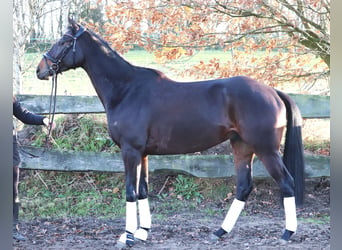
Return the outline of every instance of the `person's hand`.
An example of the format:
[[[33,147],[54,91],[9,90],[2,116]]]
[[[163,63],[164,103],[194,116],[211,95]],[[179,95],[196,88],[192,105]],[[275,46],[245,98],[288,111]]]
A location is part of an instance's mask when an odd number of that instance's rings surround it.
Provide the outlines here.
[[[51,123],[48,118],[45,117],[43,120],[44,126],[45,124],[48,128],[50,124],[51,126],[51,130],[53,130],[55,127],[55,122],[52,123],[52,126]]]

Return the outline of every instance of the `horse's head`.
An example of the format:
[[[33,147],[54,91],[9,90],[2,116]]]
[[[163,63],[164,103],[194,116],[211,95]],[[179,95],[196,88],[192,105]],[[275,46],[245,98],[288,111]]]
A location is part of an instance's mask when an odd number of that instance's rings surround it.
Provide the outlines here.
[[[83,26],[76,24],[73,20],[69,19],[69,25],[67,30],[65,34],[54,44],[52,46],[50,50],[44,54],[42,59],[38,65],[36,72],[38,78],[42,80],[48,80],[50,76],[69,70],[69,69],[79,67],[82,63],[84,58],[84,54],[77,44],[78,39],[86,30]]]

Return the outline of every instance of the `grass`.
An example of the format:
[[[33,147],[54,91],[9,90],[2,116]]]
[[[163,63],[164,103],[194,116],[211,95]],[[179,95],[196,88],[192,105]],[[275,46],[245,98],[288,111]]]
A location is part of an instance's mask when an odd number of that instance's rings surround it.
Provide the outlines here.
[[[124,175],[105,173],[89,173],[67,172],[25,171],[25,175],[22,179],[20,185],[20,193],[22,206],[21,217],[29,219],[36,217],[41,217],[45,218],[54,217],[77,216],[96,216],[102,218],[112,218],[125,216],[125,202],[123,198],[125,195]]]
[[[119,173],[85,172],[62,172],[38,170],[34,171],[21,171],[20,193],[22,208],[20,212],[20,218],[29,220],[36,218],[94,217],[108,219],[123,218],[125,214],[125,179],[124,174]],[[161,183],[157,181],[165,176],[152,176],[150,187],[158,185],[154,190],[150,189],[149,197],[151,210],[155,219],[166,220],[172,216],[183,212],[190,213],[195,213],[200,210],[210,219],[214,216],[225,216],[231,204],[236,183],[231,179],[224,178],[212,179],[195,178],[184,175],[169,176],[166,187],[163,192],[165,199],[161,199],[157,196]],[[247,216],[255,213],[254,209],[258,210],[263,201],[268,201],[267,190],[258,190],[259,185],[255,182],[256,188],[251,195],[246,209],[242,212],[241,216]],[[318,210],[313,213],[305,212],[298,218],[300,222],[320,225],[330,223],[330,217],[328,213]],[[190,186],[189,188],[179,187],[180,183]],[[201,200],[197,199],[196,191],[201,194]],[[256,196],[260,199],[260,203],[255,203]],[[189,199],[184,198],[191,192]],[[265,188],[262,184],[259,188]],[[274,209],[270,206],[270,212]]]
[[[304,150],[318,154],[325,155],[330,155],[330,140],[321,140],[315,139],[313,140],[305,140],[304,145]]]
[[[101,218],[116,218],[125,216],[125,179],[124,174],[103,173],[99,172],[63,172],[34,170],[36,171],[22,171],[21,181],[19,186],[22,208],[20,212],[22,218],[29,219],[37,217],[46,218],[55,217],[78,216],[95,216]],[[178,175],[171,183],[169,188],[163,192],[165,194],[163,200],[156,194],[158,190],[150,189],[152,207],[155,215],[161,218],[170,213],[176,213],[182,210],[195,210],[204,201],[221,200],[221,196],[220,191],[216,192],[217,185],[212,185],[212,192],[207,196],[203,187],[207,187],[207,183],[195,183],[195,178],[182,175]],[[208,208],[208,214],[215,213]],[[212,193],[217,193],[217,196],[213,196]],[[154,206],[155,202],[159,205]],[[154,183],[149,186],[153,187]]]
[[[309,218],[298,218],[298,219],[300,222],[316,224],[320,225],[323,224],[329,224],[330,222],[330,216],[328,215],[316,215],[314,216],[313,216]]]
[[[84,172],[66,172],[34,170],[23,170],[21,173],[21,181],[19,185],[22,208],[20,212],[22,218],[29,219],[37,217],[47,218],[54,217],[79,216],[94,216],[102,218],[110,218],[123,217],[125,214],[125,178],[124,173]],[[214,201],[219,202],[225,201],[233,191],[232,183],[228,183],[225,178],[215,179],[210,179],[196,178],[186,175],[180,175],[174,176],[168,176],[164,184],[163,177],[153,176],[149,188],[151,206],[155,215],[161,218],[170,213],[177,213],[183,210],[196,210],[200,205],[210,215],[215,213],[216,208],[206,207],[205,203]]]
[[[303,128],[302,126],[303,131],[302,136],[305,150],[315,154],[330,155],[330,119],[305,119],[303,123]]]
[[[182,57],[179,59],[174,61],[162,63],[158,63],[154,55],[144,50],[137,50],[133,51],[130,51],[122,56],[134,65],[152,68],[162,71],[164,74],[172,79],[182,81],[186,81],[195,80],[189,76],[182,76],[181,73],[186,69],[192,68],[191,66],[199,64],[202,60],[205,64],[214,58],[218,59],[222,62],[232,61],[232,55],[230,51],[212,50],[206,50],[196,53],[190,57]],[[70,70],[59,76],[57,95],[97,95],[86,73],[83,69],[79,68],[75,70]],[[37,79],[35,72],[37,66],[42,57],[42,53],[26,53],[24,60],[24,66],[25,72],[23,76],[23,94],[50,94],[50,81],[41,81]],[[299,91],[300,86],[296,84],[286,85],[291,92]],[[257,52],[258,56],[262,57],[265,52]],[[314,63],[316,59],[311,61]]]
[[[162,64],[159,64],[156,60],[153,54],[143,50],[138,50],[134,51],[130,51],[122,56],[131,63],[138,66],[153,68],[161,71],[169,77],[175,80],[190,80],[190,78],[181,77],[177,71],[184,70],[184,66],[189,67],[192,65],[197,64],[201,61],[207,62],[214,57],[225,61],[231,59],[231,52],[224,52],[217,50],[207,50],[196,54],[192,57]],[[97,95],[86,73],[83,69],[79,68],[75,70],[70,70],[61,75],[58,76],[58,84],[57,95]],[[51,89],[51,85],[50,81],[41,81],[37,79],[35,71],[38,64],[42,57],[42,53],[26,53],[24,60],[24,66],[25,72],[23,76],[23,94],[50,94]]]

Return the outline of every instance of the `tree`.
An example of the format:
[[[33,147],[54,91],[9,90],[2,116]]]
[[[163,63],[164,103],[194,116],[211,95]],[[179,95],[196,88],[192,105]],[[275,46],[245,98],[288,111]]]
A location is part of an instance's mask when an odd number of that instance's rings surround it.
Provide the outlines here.
[[[79,0],[13,0],[13,84],[15,93],[22,93],[22,77],[28,68],[37,66],[35,65],[30,65],[25,68],[24,65],[24,56],[28,50],[34,48],[39,51],[41,44],[48,44],[64,33],[65,26],[68,22],[68,17],[71,10],[74,17],[78,19],[79,12],[86,10],[89,6],[89,1]]]
[[[181,72],[198,78],[219,77],[228,77],[236,75],[248,75],[264,82],[272,86],[278,85],[282,82],[301,82],[305,86],[311,86],[319,79],[330,76],[330,32],[329,28],[330,16],[330,0],[158,0],[140,1],[128,0],[126,1],[109,1],[106,12],[108,20],[104,27],[106,31],[106,37],[119,52],[123,53],[136,46],[140,46],[154,53],[159,60],[176,60],[185,56],[190,56],[196,51],[211,48],[218,48],[222,50],[231,52],[231,57],[224,61],[214,58],[208,62],[202,62]]]
[[[24,74],[26,69],[24,68],[23,63],[24,56],[31,41],[32,35],[34,34],[36,40],[38,40],[46,35],[43,24],[44,22],[44,18],[46,15],[58,10],[57,5],[61,8],[65,8],[67,6],[66,1],[70,1],[68,0],[57,1],[49,0],[42,1],[38,0],[13,0],[13,84],[16,93],[22,93],[22,75]],[[51,5],[55,4],[52,9]],[[51,19],[51,26],[53,23]]]

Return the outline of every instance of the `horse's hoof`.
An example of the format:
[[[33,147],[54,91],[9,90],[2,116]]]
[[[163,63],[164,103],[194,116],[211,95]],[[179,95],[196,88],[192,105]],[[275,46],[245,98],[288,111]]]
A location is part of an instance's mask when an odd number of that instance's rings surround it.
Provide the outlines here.
[[[213,234],[210,234],[209,238],[209,242],[214,243],[215,243],[221,238],[216,235],[212,233]]]
[[[288,242],[290,238],[294,233],[295,232],[286,229],[281,238],[281,240],[282,240],[286,242]]]
[[[118,249],[123,250],[124,249],[128,249],[128,247],[125,243],[118,241],[117,242],[114,248],[114,249]]]
[[[283,239],[279,239],[279,245],[285,245],[289,242]]]

